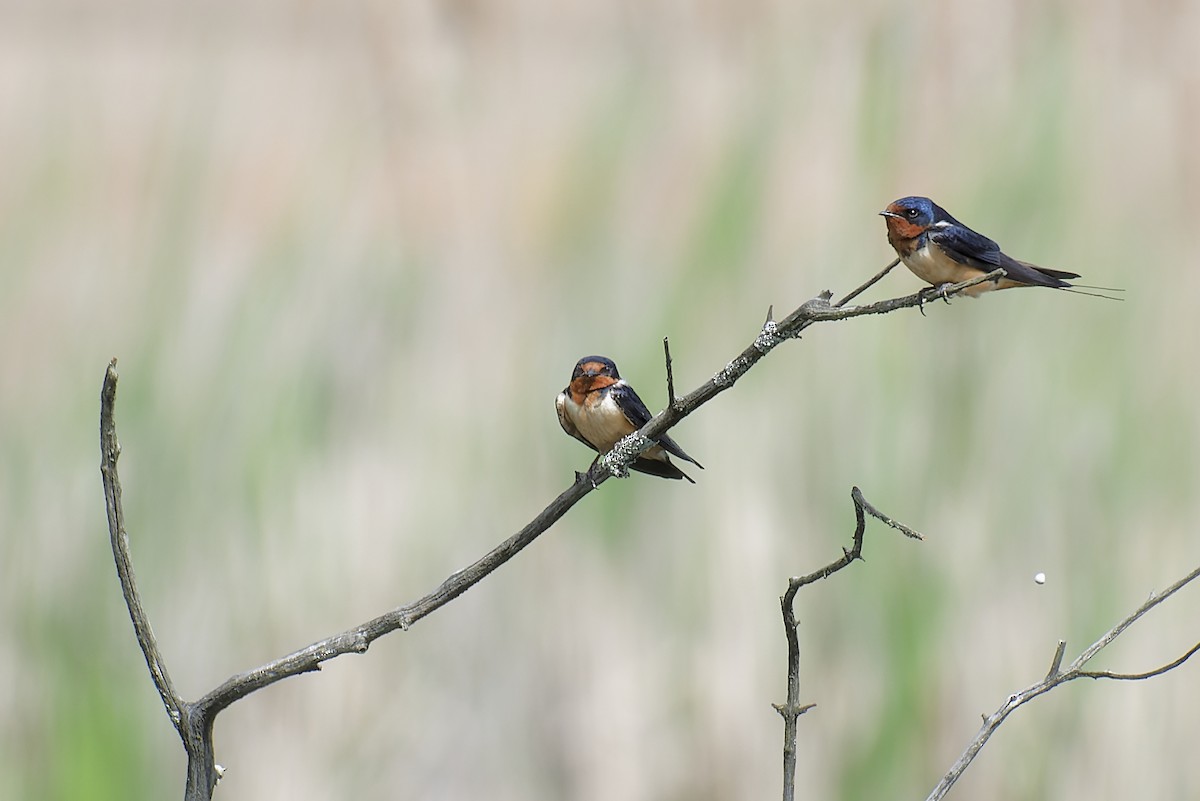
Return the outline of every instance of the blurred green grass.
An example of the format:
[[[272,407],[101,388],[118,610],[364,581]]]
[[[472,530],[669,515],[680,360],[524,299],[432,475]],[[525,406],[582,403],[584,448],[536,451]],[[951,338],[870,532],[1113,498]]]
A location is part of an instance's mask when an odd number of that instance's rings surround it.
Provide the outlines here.
[[[374,645],[370,655],[272,689],[229,710],[217,725],[222,797],[505,798],[750,798],[777,794],[784,649],[776,607],[787,578],[833,559],[853,529],[849,487],[929,536],[921,545],[872,527],[864,564],[801,596],[804,697],[820,705],[801,722],[800,765],[814,798],[923,797],[977,728],[977,715],[1042,675],[1059,636],[1074,654],[1145,597],[1196,564],[1197,444],[1191,220],[1196,210],[1194,67],[1185,41],[1198,16],[1017,4],[940,4],[920,13],[805,7],[805,14],[730,4],[629,18],[619,7],[561,9],[513,0],[502,7],[214,6],[198,28],[133,4],[74,19],[28,9],[5,12],[0,89],[0,354],[0,580],[0,795],[7,798],[157,798],[179,792],[184,762],[137,653],[108,554],[95,450],[99,383],[109,357],[120,357],[118,413],[126,510],[142,590],[175,679],[189,698],[246,668],[417,597],[530,519],[592,456],[558,430],[551,402],[581,354],[607,353],[654,409],[665,401],[660,340],[670,335],[680,392],[711,376],[752,339],[771,303],[778,315],[826,288],[847,292],[891,258],[876,211],[901,194],[926,193],[1021,257],[1129,290],[1122,304],[1030,290],[809,330],[672,433],[706,466],[695,488],[639,477],[607,484],[511,565],[417,628]],[[1194,691],[1184,669],[1149,684],[1063,688],[1011,718],[964,779],[958,794],[976,799],[1178,797],[1193,784]],[[1170,660],[1194,641],[1194,591],[1148,617],[1104,663],[1136,671]],[[900,269],[872,297],[911,292],[918,282]]]

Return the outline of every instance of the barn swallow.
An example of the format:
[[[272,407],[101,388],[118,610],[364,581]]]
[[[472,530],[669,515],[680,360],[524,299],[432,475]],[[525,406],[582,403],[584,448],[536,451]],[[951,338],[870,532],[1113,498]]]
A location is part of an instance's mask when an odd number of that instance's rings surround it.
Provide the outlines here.
[[[879,214],[886,218],[888,240],[904,264],[917,276],[937,288],[971,279],[1002,267],[1007,275],[998,280],[981,283],[963,290],[962,294],[975,297],[986,291],[1022,286],[1041,286],[1069,290],[1075,286],[1064,280],[1079,278],[1077,274],[1042,267],[1012,258],[1001,251],[997,243],[962,224],[928,197],[910,196],[895,201]]]
[[[643,427],[653,417],[634,389],[620,377],[614,361],[602,356],[588,356],[580,359],[574,368],[569,385],[557,396],[556,407],[559,421],[565,432],[602,455],[608,453],[619,440]],[[670,461],[669,454],[704,468],[691,457],[670,437],[664,434],[657,439],[656,444],[640,455],[630,466],[634,470],[665,478],[694,480]]]

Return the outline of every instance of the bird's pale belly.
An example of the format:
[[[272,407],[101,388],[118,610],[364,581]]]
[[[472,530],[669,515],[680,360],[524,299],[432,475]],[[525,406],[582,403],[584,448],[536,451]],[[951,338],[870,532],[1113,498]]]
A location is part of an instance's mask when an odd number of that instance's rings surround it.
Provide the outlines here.
[[[572,404],[568,404],[568,414],[579,433],[602,453],[608,451],[622,438],[634,430],[617,404],[611,397],[605,396],[600,402],[589,404],[586,408]]]
[[[935,286],[946,283],[956,283],[974,278],[980,274],[979,270],[959,263],[948,257],[941,250],[930,248],[928,245],[917,250],[901,260],[913,273],[923,280]]]
[[[955,261],[947,256],[940,250],[927,245],[902,258],[903,263],[918,277],[934,286],[958,283],[978,277],[982,274],[981,270]],[[1020,285],[1019,283],[1002,278],[999,282],[988,281],[961,291],[964,295],[975,297],[986,291]]]
[[[597,448],[599,452],[606,453],[620,440],[636,430],[615,401],[607,394],[601,401],[589,404],[586,408],[572,403],[567,404],[567,413],[580,434]],[[642,458],[647,458],[663,460],[665,456],[661,446],[655,445],[642,454]]]

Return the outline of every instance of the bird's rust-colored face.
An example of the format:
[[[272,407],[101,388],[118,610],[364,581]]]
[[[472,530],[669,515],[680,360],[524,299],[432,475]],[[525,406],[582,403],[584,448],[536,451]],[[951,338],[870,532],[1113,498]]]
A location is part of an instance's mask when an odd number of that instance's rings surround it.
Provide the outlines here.
[[[905,240],[916,238],[926,231],[929,224],[920,208],[907,204],[902,201],[894,201],[880,214],[884,217],[889,234],[892,239]]]
[[[619,380],[615,365],[610,362],[584,359],[575,366],[570,384],[570,389],[573,395],[579,396],[611,386]]]

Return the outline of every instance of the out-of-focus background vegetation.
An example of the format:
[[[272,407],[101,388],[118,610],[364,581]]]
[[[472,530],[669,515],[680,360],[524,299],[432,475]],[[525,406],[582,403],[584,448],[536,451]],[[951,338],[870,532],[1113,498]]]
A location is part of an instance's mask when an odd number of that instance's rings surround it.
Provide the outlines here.
[[[194,699],[228,676],[417,597],[525,523],[592,457],[559,430],[551,403],[580,355],[609,354],[655,410],[664,402],[661,337],[671,336],[681,392],[709,377],[753,338],[769,304],[786,311],[826,288],[848,291],[892,258],[877,211],[898,195],[927,194],[1019,256],[1128,290],[1123,304],[1030,289],[811,330],[673,433],[706,467],[695,486],[638,476],[604,485],[513,563],[415,629],[240,702],[217,721],[222,799],[762,799],[778,794],[785,650],[776,601],[788,578],[837,557],[853,526],[850,487],[929,536],[920,544],[873,525],[865,564],[802,593],[803,699],[819,706],[800,722],[800,777],[812,799],[922,798],[1004,696],[1042,676],[1060,636],[1073,656],[1131,608],[1200,561],[1197,220],[1200,216],[1200,3],[788,3],[178,2],[6,2],[0,33],[0,798],[159,799],[180,794],[185,761],[135,645],[109,554],[98,468],[98,392],[107,360],[120,358],[118,417],[128,526],[145,601],[180,691]],[[956,791],[966,799],[1185,798],[1200,786],[1197,668],[1189,666],[1148,683],[1070,685],[1023,709],[1002,728]],[[1196,641],[1199,595],[1191,589],[1147,618],[1104,656],[1101,667],[1140,671],[1170,660]],[[910,293],[918,280],[899,269],[868,297]]]

